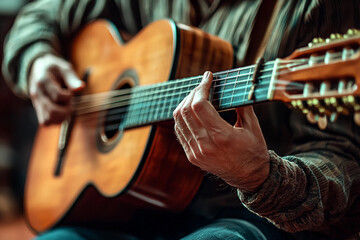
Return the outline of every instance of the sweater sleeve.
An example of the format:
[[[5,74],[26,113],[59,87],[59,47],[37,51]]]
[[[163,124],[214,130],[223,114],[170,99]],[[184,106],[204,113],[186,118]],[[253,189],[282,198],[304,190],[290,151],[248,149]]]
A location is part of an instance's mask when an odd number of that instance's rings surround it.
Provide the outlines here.
[[[17,95],[26,98],[28,95],[27,79],[32,62],[39,56],[47,53],[51,53],[64,56],[66,55],[66,48],[74,33],[82,26],[86,23],[96,18],[103,17],[110,17],[109,8],[111,1],[99,0],[83,0],[79,1],[73,0],[60,1],[44,0],[33,2],[25,6],[20,12],[11,30],[7,36],[4,46],[3,74],[7,82]]]
[[[290,155],[283,157],[278,156],[275,152],[270,151],[271,164],[269,177],[257,192],[253,193],[238,192],[239,197],[243,204],[250,210],[261,216],[266,218],[280,228],[290,232],[297,232],[307,230],[316,231],[338,239],[343,239],[344,235],[338,236],[338,234],[352,234],[360,231],[360,207],[359,203],[360,197],[360,169],[359,162],[360,156],[359,143],[359,128],[349,119],[342,118],[338,124],[331,124],[326,131],[321,131],[305,122],[300,123],[293,118],[294,140],[296,144],[293,148]]]

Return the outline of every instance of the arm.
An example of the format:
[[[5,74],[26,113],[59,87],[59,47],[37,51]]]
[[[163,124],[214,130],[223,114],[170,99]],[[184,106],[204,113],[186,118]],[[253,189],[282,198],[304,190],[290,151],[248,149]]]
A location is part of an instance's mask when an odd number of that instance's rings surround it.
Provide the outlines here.
[[[46,54],[50,54],[58,56],[65,56],[67,49],[65,44],[69,42],[73,34],[82,26],[86,23],[96,18],[108,15],[104,0],[96,1],[92,0],[76,1],[58,1],[44,0],[30,3],[22,9],[6,39],[4,50],[3,72],[5,78],[16,94],[26,98],[29,97],[28,86],[28,79],[31,67],[35,59]]]
[[[358,227],[359,217],[355,215],[359,210],[358,200],[359,193],[360,168],[358,162],[360,158],[359,141],[359,129],[353,125],[352,131],[345,130],[350,125],[344,125],[344,129],[335,124],[329,127],[331,133],[321,131],[309,126],[305,122],[299,123],[298,117],[292,119],[296,143],[293,154],[282,158],[272,151],[267,151],[256,117],[249,108],[237,109],[238,121],[234,128],[221,119],[208,101],[208,91],[212,80],[205,77],[201,85],[190,94],[179,106],[174,113],[176,133],[190,161],[204,170],[213,173],[238,189],[240,199],[245,206],[260,216],[265,217],[279,227],[290,232],[306,230],[315,230],[329,233],[330,229],[336,232],[337,228],[354,233]],[[194,120],[199,123],[194,125]]]
[[[31,98],[33,104],[40,124],[49,124],[61,122],[64,119],[71,113],[71,99],[75,92],[80,90],[84,87],[84,83],[79,80],[72,68],[71,64],[64,60],[69,52],[68,48],[74,36],[81,27],[92,20],[99,18],[106,18],[110,20],[120,22],[115,13],[110,11],[116,11],[115,2],[102,0],[98,1],[94,0],[85,0],[77,1],[73,0],[61,1],[42,0],[31,3],[24,7],[17,18],[14,25],[7,38],[4,51],[3,72],[6,80],[16,94],[25,98]]]
[[[334,237],[345,238],[336,234],[348,234],[359,231],[360,207],[358,203],[360,195],[360,169],[359,165],[360,149],[359,128],[351,121],[351,117],[339,119],[335,124],[330,124],[325,131],[321,131],[309,125],[305,120],[301,119],[293,112],[291,121],[295,146],[289,156],[281,158],[272,151],[270,155],[271,164],[269,177],[258,192],[250,194],[239,191],[239,196],[243,203],[251,210],[262,216],[267,218],[279,227],[287,231],[292,232],[307,230],[320,231]]]

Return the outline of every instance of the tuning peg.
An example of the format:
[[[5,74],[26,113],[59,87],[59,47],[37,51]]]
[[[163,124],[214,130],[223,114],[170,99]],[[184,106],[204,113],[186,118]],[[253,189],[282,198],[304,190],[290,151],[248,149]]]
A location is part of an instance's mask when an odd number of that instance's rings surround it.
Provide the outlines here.
[[[335,40],[335,39],[339,39],[343,38],[343,35],[338,33],[333,33],[331,34],[330,35],[330,39]]]
[[[318,44],[323,43],[326,41],[322,38],[315,38],[312,40],[313,41],[309,43],[308,46],[311,47]]]
[[[329,38],[327,38],[326,37],[325,42],[328,43],[337,39],[341,39],[346,37],[348,36],[337,33],[333,33],[331,34],[330,34]]]
[[[354,117],[354,121],[356,124],[356,125],[360,126],[360,112],[355,112]]]
[[[348,29],[347,33],[344,35],[344,38],[346,38],[356,35],[358,35],[360,32],[358,29]]]
[[[359,34],[360,32],[358,29],[348,29],[347,33],[346,34],[350,36]]]

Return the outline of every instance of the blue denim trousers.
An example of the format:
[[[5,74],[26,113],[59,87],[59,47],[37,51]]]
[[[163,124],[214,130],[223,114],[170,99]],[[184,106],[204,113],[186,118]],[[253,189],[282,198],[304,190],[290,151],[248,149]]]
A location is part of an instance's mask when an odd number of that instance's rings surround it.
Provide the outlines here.
[[[143,234],[139,236],[141,229],[137,232],[130,234],[112,230],[100,230],[78,227],[59,227],[48,231],[43,234],[36,237],[36,240],[61,240],[65,239],[78,240],[102,240],[106,239],[133,240],[147,239],[160,240],[171,239],[194,240],[255,240],[278,239],[283,239],[281,231],[269,224],[264,224],[261,220],[258,224],[250,221],[232,218],[227,218],[223,219],[218,219],[195,230],[190,233],[183,236],[175,234],[171,237],[167,236],[167,237],[152,235],[147,236]],[[163,226],[165,232],[167,226]]]

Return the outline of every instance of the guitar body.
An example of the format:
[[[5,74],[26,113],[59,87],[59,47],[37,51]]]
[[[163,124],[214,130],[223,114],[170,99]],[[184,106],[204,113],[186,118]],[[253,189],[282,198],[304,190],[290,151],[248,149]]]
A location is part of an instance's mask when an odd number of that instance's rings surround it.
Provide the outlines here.
[[[68,224],[90,224],[99,222],[128,221],[136,211],[143,209],[181,211],[191,202],[201,183],[203,173],[188,162],[173,133],[172,123],[166,123],[129,129],[124,131],[107,132],[104,121],[107,111],[75,117],[67,143],[64,157],[59,157],[58,141],[61,134],[60,125],[40,126],[37,133],[29,166],[25,192],[25,207],[27,220],[31,228],[37,232],[42,232],[57,225]],[[115,89],[154,84],[174,79],[202,74],[206,70],[218,71],[231,68],[233,64],[233,50],[229,43],[195,29],[176,24],[169,20],[161,20],[150,25],[127,43],[123,44],[110,23],[102,20],[91,23],[82,30],[73,43],[71,53],[71,61],[79,77],[87,81],[86,87],[81,94],[91,94],[110,91]]]

